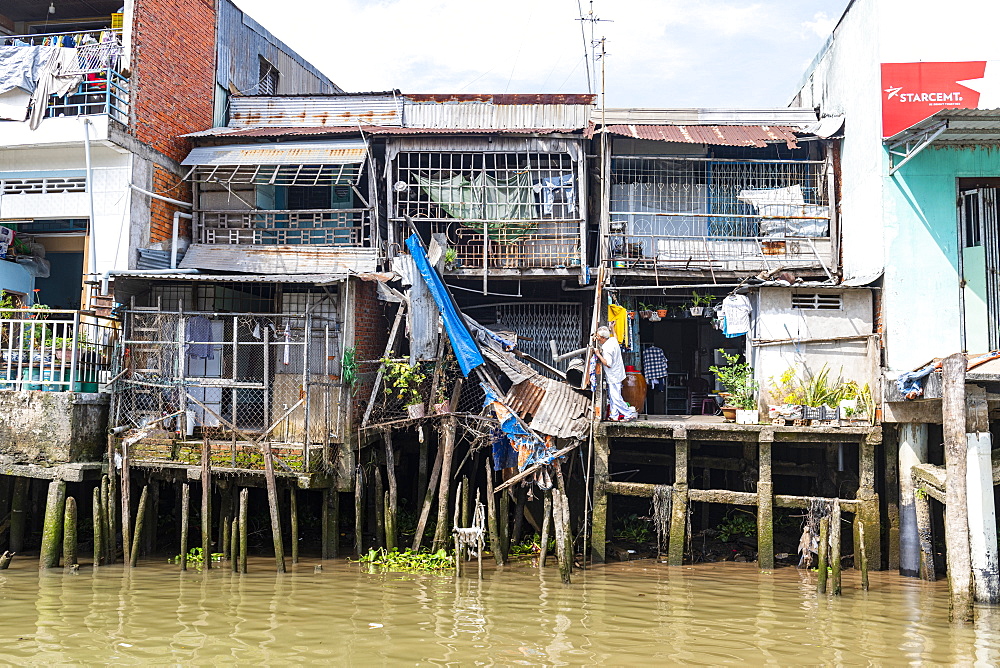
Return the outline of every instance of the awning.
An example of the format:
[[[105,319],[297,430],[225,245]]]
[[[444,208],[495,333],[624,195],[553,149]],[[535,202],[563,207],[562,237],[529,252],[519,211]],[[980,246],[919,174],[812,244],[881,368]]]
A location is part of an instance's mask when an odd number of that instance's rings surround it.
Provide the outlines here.
[[[770,143],[783,142],[790,148],[797,148],[796,133],[802,130],[788,126],[724,125],[653,125],[628,124],[630,125],[607,125],[602,130],[606,132],[635,139],[641,139],[680,143],[763,148]]]
[[[266,143],[203,147],[194,148],[181,164],[195,167],[194,177],[196,181],[267,185],[347,185],[356,183],[367,154],[367,144],[364,140],[348,139],[311,142]]]
[[[938,146],[981,145],[1000,145],[1000,109],[945,109],[938,112],[885,140],[893,162],[889,175],[893,174],[925,148],[933,144]]]

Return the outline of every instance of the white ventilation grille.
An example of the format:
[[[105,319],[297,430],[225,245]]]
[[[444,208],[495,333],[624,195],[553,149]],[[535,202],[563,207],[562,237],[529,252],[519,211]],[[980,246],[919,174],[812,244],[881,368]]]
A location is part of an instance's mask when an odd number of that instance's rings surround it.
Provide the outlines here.
[[[838,294],[824,293],[794,293],[792,296],[792,309],[815,310],[840,310],[843,308],[842,295]]]
[[[49,194],[86,192],[86,177],[61,177],[27,178],[8,179],[0,180],[0,186],[4,195],[24,194]]]

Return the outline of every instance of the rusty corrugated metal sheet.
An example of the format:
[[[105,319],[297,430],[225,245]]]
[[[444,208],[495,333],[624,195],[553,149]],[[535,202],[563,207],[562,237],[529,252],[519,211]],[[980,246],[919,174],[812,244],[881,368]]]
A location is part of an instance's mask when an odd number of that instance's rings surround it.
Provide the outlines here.
[[[404,110],[404,124],[406,128],[437,129],[476,129],[480,130],[533,131],[571,128],[578,130],[586,127],[590,116],[590,105],[572,104],[500,104],[489,102],[436,103],[432,102],[416,103],[407,100]]]
[[[513,386],[506,397],[507,405],[528,422],[529,427],[540,434],[563,438],[584,438],[589,426],[588,414],[590,403],[589,397],[564,382],[540,376],[536,377]]]
[[[299,245],[289,246],[221,245],[191,244],[181,264],[181,268],[260,274],[368,273],[376,271],[376,249],[348,247]]]
[[[788,126],[715,125],[635,125],[611,125],[604,128],[607,132],[631,138],[681,143],[763,148],[770,142],[784,141],[789,148],[797,148],[796,129]]]
[[[367,126],[337,127],[272,127],[250,128],[215,128],[183,136],[194,138],[245,138],[249,137],[268,138],[333,135],[357,133],[373,135],[402,136],[407,135],[450,135],[483,134],[544,135],[578,133],[579,128],[497,128],[489,129],[467,128],[424,128]]]
[[[405,98],[409,101],[417,103],[447,103],[478,102],[507,105],[593,105],[597,98],[597,94],[473,94],[446,93],[442,94],[406,94]]]
[[[291,96],[278,96],[232,97],[229,128],[274,126],[279,127],[303,127],[344,126],[356,128],[360,125],[391,126],[401,126],[403,117],[403,100],[397,96],[386,94],[371,95]]]
[[[610,108],[602,109],[594,107],[590,120],[597,124],[614,125],[642,124],[647,125],[724,125],[805,126],[818,121],[815,109],[798,107],[762,108]]]

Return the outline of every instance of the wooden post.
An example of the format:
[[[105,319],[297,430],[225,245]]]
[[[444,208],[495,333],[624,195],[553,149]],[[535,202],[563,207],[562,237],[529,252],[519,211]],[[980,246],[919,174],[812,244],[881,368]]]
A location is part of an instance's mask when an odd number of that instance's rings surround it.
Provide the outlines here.
[[[219,513],[219,518],[217,543],[219,544],[223,561],[230,558],[231,547],[230,526],[230,521],[232,514],[232,498],[228,482],[224,481],[220,481],[218,485],[220,492],[221,501]]]
[[[397,519],[398,503],[397,484],[391,430],[386,430],[384,438],[384,447],[388,488],[388,498],[385,509],[385,522],[386,544],[387,550],[395,549],[397,545]]]
[[[107,491],[104,501],[104,509],[108,530],[107,536],[108,564],[114,564],[117,559],[117,541],[118,531],[115,508],[116,502],[119,496],[118,479],[114,474],[115,468],[114,452],[115,452],[113,441],[109,437],[108,450],[108,476]]]
[[[443,452],[443,448],[438,447],[435,459],[425,493],[413,541],[412,548],[414,551],[419,550],[433,503],[437,488],[442,466]]]
[[[12,559],[14,555],[14,553],[10,551],[4,551],[0,557],[0,570],[6,570],[9,566]]]
[[[688,493],[688,466],[689,444],[684,433],[683,438],[675,437],[675,478],[673,488],[672,506],[668,552],[668,564],[672,566],[679,566],[683,564],[687,515]]]
[[[759,453],[758,457],[759,473],[757,486],[758,508],[757,521],[758,543],[758,566],[760,570],[769,571],[774,569],[773,518],[772,446],[773,436],[773,431],[762,429],[759,435]]]
[[[558,514],[554,514],[554,522],[561,523],[561,540],[563,544],[563,553],[566,563],[560,562],[560,573],[564,583],[569,584],[573,566],[574,553],[573,546],[574,542],[572,534],[570,504],[567,487],[563,475],[560,463],[557,461],[552,464],[555,471],[556,487],[561,499],[561,519]]]
[[[571,584],[572,554],[571,550],[567,550],[567,538],[565,534],[568,528],[568,501],[561,490],[557,487],[551,490],[552,494],[553,525],[556,542],[556,553],[561,579],[564,584]]]
[[[147,508],[149,515],[153,518],[144,534],[142,555],[146,556],[155,553],[157,546],[157,524],[156,520],[159,516],[160,483],[158,479],[150,479],[149,483],[150,493]]]
[[[100,566],[104,559],[105,550],[104,543],[104,530],[101,507],[101,491],[99,486],[95,486],[92,491],[93,521],[93,563],[94,567]]]
[[[471,526],[469,501],[470,493],[470,484],[468,476],[463,476],[460,486],[461,492],[459,503],[461,504],[461,526],[467,528]]]
[[[265,474],[270,515],[275,560],[277,572],[282,573],[286,572],[280,522],[280,515],[278,503],[278,494],[273,462],[273,456],[270,441],[265,439],[263,446],[264,450]]]
[[[491,548],[498,566],[503,566],[506,562],[501,548],[498,527],[496,501],[494,492],[492,462],[489,457],[486,466],[487,523]]]
[[[130,446],[127,445],[127,441],[123,441],[122,448],[120,483],[121,495],[120,501],[121,505],[121,527],[123,562],[128,566],[131,562],[130,556],[131,546],[131,507],[130,484],[130,459],[129,452]]]
[[[546,490],[544,494],[543,507],[543,515],[540,539],[540,551],[538,563],[540,569],[544,567],[547,557],[547,553],[552,517],[552,501],[551,490]]]
[[[29,493],[29,479],[24,477],[15,477],[13,488],[11,507],[10,532],[10,551],[16,553],[23,551],[24,545],[24,536],[26,521],[26,510]]]
[[[501,549],[505,562],[509,561],[510,547],[510,499],[507,489],[500,492],[498,503],[498,520],[497,524]]]
[[[41,568],[53,568],[58,566],[63,533],[65,505],[66,501],[66,483],[61,480],[52,480],[49,484],[44,519],[39,563]]]
[[[292,564],[298,564],[299,548],[299,533],[298,514],[297,491],[297,487],[290,487],[289,492],[290,528],[291,534],[291,558]]]
[[[992,458],[992,438],[989,426],[986,390],[982,386],[971,384],[966,386],[967,492],[971,563],[975,601],[990,604],[1000,603],[1000,566],[997,547],[997,528],[994,498]]]
[[[457,419],[453,416],[449,416],[442,419],[443,442],[443,452],[440,485],[438,495],[438,510],[432,551],[436,551],[446,545],[446,538],[450,532],[448,510],[452,463],[455,445],[455,440],[457,425]]]
[[[330,559],[338,557],[339,543],[339,492],[334,488],[323,488],[322,493],[322,510],[321,519],[322,525],[321,538],[322,542],[321,551],[321,559]]]
[[[522,537],[527,490],[525,487],[519,485],[516,489],[516,497],[513,524],[512,536],[511,540],[512,544],[517,545],[522,542]]]
[[[973,612],[973,605],[967,488],[967,452],[965,401],[965,374],[967,362],[964,354],[956,353],[943,360],[942,399],[942,413],[946,468],[947,472],[946,489],[945,538],[947,554],[947,571],[951,596],[950,617],[957,621],[971,621]]]
[[[419,444],[419,449],[418,470],[417,481],[416,498],[421,498],[425,496],[428,482],[428,473],[429,445],[425,440]]]
[[[182,500],[181,505],[181,522],[180,545],[180,564],[182,572],[187,570],[188,543],[189,537],[190,501],[190,483],[184,482],[181,489]]]
[[[830,556],[832,587],[832,593],[835,595],[841,595],[842,591],[841,582],[841,512],[839,498],[835,500],[830,519]]]
[[[205,569],[211,569],[211,521],[212,517],[211,498],[212,494],[211,477],[210,444],[207,435],[203,439],[201,454],[201,482],[202,486],[201,509],[201,539],[203,554],[203,564]]]
[[[936,568],[934,559],[933,534],[930,507],[930,499],[924,490],[914,485],[913,490],[913,505],[917,530],[917,535],[919,550],[919,558],[918,565],[920,578],[931,582],[936,580]]]
[[[376,459],[373,456],[372,465],[372,474],[374,477],[374,485],[375,523],[376,544],[380,547],[385,547],[385,499],[386,495],[382,479],[382,475]]]
[[[134,568],[137,564],[143,532],[146,521],[146,514],[149,492],[149,485],[145,484],[142,489],[136,514],[135,528],[129,565]],[[203,555],[205,564],[211,561],[211,555],[207,550]]]
[[[104,540],[105,556],[104,563],[109,564],[114,563],[116,556],[116,537],[114,523],[114,498],[112,494],[111,482],[114,480],[107,475],[103,475],[101,482],[101,517],[104,529]]]
[[[238,510],[234,509],[234,516],[231,523],[231,534],[230,559],[232,572],[236,573],[240,573],[240,561],[239,534],[240,524]]]
[[[355,524],[354,528],[355,538],[355,552],[356,556],[360,557],[363,550],[364,510],[363,483],[363,467],[358,466],[356,470],[355,477],[354,503],[355,509]]]
[[[63,563],[64,567],[69,567],[74,565],[78,565],[77,550],[77,505],[74,497],[70,496],[66,500],[64,515],[63,538]]]
[[[247,561],[248,553],[247,549],[248,541],[248,489],[244,488],[240,490],[239,525],[239,567],[240,573],[247,573]]]
[[[828,568],[829,536],[829,532],[830,518],[828,516],[820,518],[820,523],[818,553],[818,572],[817,591],[821,594],[825,594],[827,590]]]
[[[11,476],[5,475],[0,475],[0,521],[8,517],[10,510],[11,484]]]
[[[898,440],[899,428],[883,425],[883,443],[882,447],[884,460],[885,482],[886,526],[886,543],[887,547],[886,566],[889,571],[900,570],[900,487],[898,454]]]
[[[860,538],[858,545],[860,557],[861,583],[862,590],[867,591],[869,588],[869,576],[868,559],[865,535],[865,526],[863,522],[857,521],[858,527],[858,531]]]

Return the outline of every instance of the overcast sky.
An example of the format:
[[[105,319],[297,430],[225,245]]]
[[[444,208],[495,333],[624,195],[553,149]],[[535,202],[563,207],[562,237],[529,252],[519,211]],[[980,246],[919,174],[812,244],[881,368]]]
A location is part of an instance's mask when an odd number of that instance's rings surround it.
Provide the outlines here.
[[[348,91],[399,90],[412,93],[572,93],[588,91],[585,48],[589,49],[591,23],[584,23],[587,47],[581,34],[580,9],[587,14],[592,4],[583,0],[330,0],[235,0],[236,4]],[[846,6],[845,0],[594,0],[594,15],[605,20],[594,25],[595,38],[606,37],[606,85],[608,106],[666,107],[719,106],[785,106],[795,91],[806,68],[821,47]],[[599,92],[600,62],[594,90]]]

